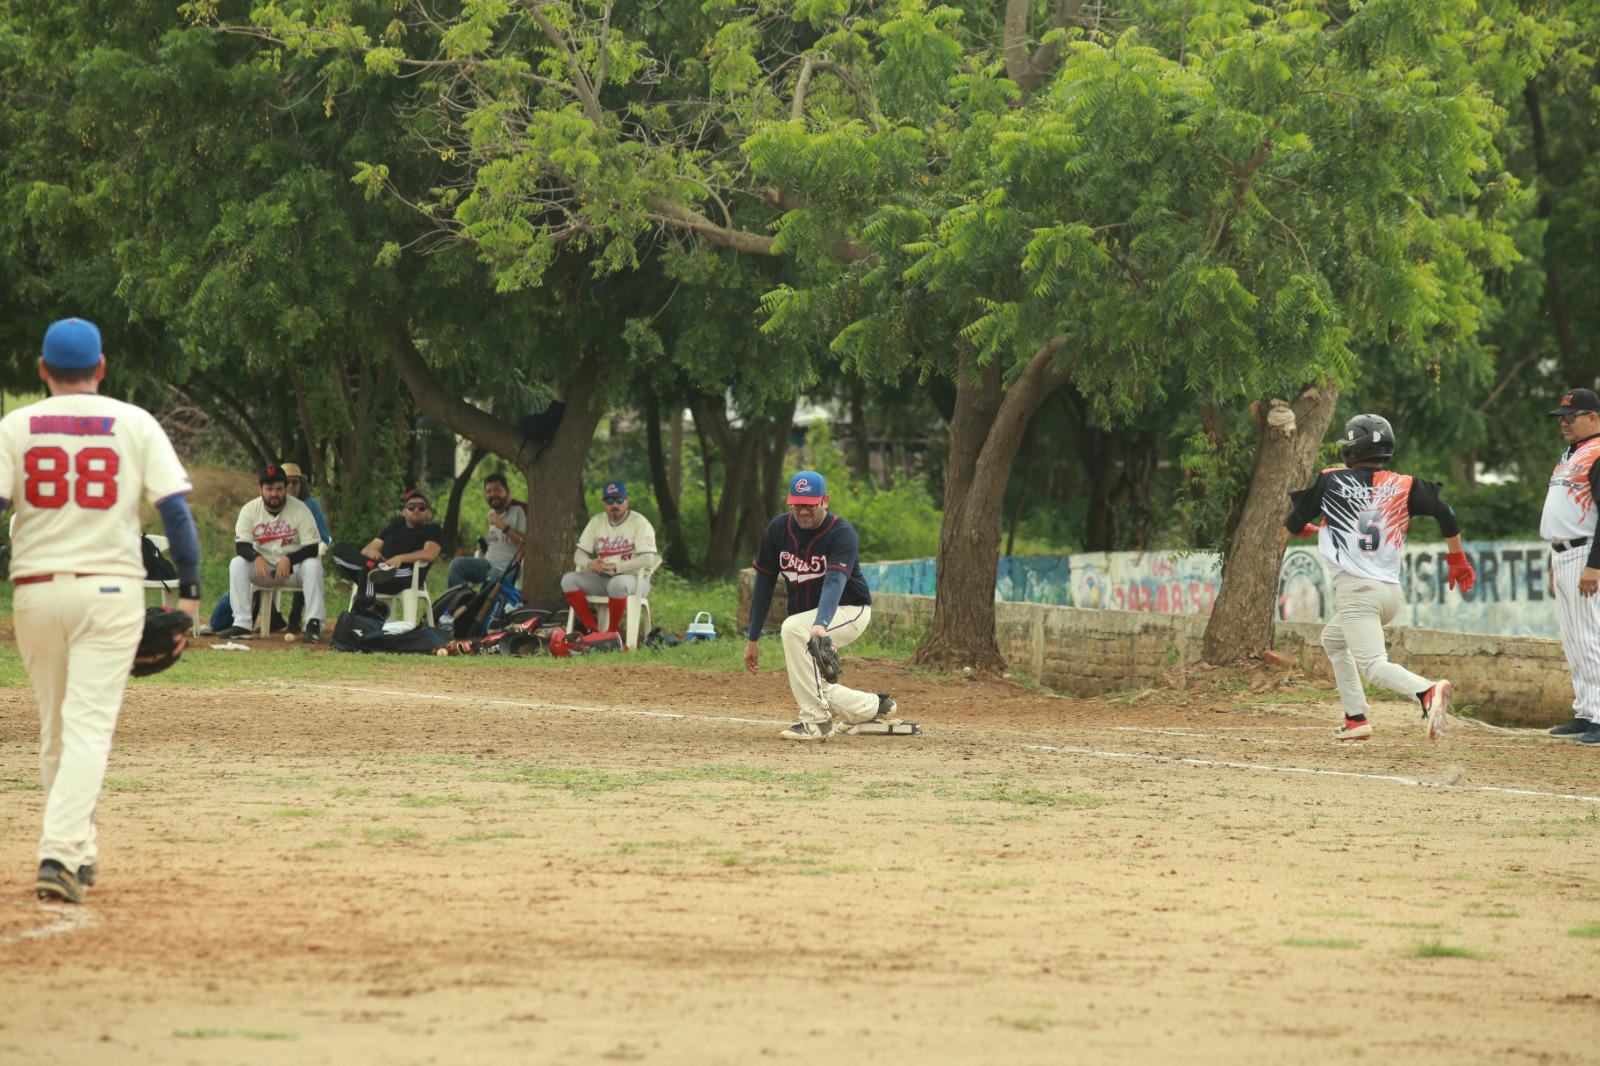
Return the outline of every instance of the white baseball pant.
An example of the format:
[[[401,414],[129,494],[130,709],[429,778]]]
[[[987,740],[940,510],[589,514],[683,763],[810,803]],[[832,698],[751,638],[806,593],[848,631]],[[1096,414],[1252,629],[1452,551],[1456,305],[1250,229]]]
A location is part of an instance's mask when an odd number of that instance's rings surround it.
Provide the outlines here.
[[[1573,716],[1592,722],[1600,722],[1600,594],[1586,598],[1579,595],[1578,588],[1581,573],[1587,562],[1587,545],[1551,553],[1550,571],[1556,594],[1561,642],[1569,664],[1574,695]]]
[[[825,726],[835,714],[849,724],[869,721],[877,714],[879,703],[877,694],[858,691],[837,683],[830,684],[822,679],[807,648],[817,611],[811,610],[787,617],[781,628],[781,638],[791,690],[799,707],[799,720]],[[836,647],[841,648],[857,640],[870,623],[871,609],[865,606],[840,606],[827,630]]]
[[[1402,603],[1401,585],[1338,573],[1333,580],[1337,604],[1335,617],[1324,628],[1320,641],[1330,660],[1346,717],[1367,713],[1369,707],[1362,684],[1363,680],[1413,698],[1430,687],[1432,682],[1388,660],[1383,627],[1395,617]]]
[[[568,572],[561,577],[561,588],[563,592],[582,591],[587,596],[605,596],[613,598],[622,598],[636,594],[648,599],[649,578],[634,574],[603,574],[585,570]]]
[[[145,601],[142,579],[64,574],[52,580],[15,587],[14,622],[19,650],[37,700],[40,717],[40,774],[45,800],[38,860],[56,860],[69,870],[97,861],[97,839],[93,816],[103,782],[125,687],[143,628]]]
[[[253,611],[251,583],[270,588],[284,587],[302,589],[306,601],[305,620],[325,621],[324,572],[321,560],[315,557],[303,560],[292,567],[289,577],[279,582],[273,569],[264,580],[255,575],[253,563],[235,555],[229,564],[230,598],[235,626],[247,629],[252,627]]]

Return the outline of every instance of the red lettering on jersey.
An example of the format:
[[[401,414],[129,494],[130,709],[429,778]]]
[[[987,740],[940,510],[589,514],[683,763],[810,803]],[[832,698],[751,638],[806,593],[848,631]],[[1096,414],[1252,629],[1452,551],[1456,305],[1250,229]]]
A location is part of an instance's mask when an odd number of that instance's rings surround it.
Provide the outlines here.
[[[24,452],[24,497],[34,508],[52,510],[65,506],[69,498],[83,508],[100,510],[113,508],[118,498],[116,477],[121,459],[113,449],[102,447],[85,448],[77,453],[70,464],[65,449],[55,446],[39,445]],[[75,479],[68,477],[69,465],[76,473]],[[68,481],[74,481],[69,494]]]
[[[252,538],[255,543],[264,545],[277,543],[287,546],[297,541],[297,530],[291,522],[282,518],[275,519],[258,523],[252,528]]]
[[[632,558],[635,547],[634,543],[628,538],[621,536],[610,537],[606,536],[599,536],[596,540],[596,556],[601,559],[608,558],[617,558],[628,561]]]
[[[78,436],[107,436],[112,434],[115,421],[114,417],[93,416],[44,415],[30,416],[30,434],[48,434]]]

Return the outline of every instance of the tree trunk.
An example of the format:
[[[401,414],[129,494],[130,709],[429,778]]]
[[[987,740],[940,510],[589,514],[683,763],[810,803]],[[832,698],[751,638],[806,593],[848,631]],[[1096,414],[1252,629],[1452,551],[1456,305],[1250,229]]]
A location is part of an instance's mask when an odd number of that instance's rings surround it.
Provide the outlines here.
[[[1266,428],[1267,404],[1258,404],[1258,439],[1249,491],[1224,559],[1221,588],[1204,635],[1203,656],[1208,663],[1218,664],[1260,656],[1272,646],[1280,567],[1283,555],[1283,520],[1289,508],[1288,492],[1305,486],[1332,419],[1340,391],[1336,387],[1327,384],[1307,388],[1291,405],[1297,418],[1295,432],[1287,437]]]
[[[1047,396],[1067,380],[1071,371],[1055,368],[1055,357],[1066,340],[1058,337],[1039,349],[1009,391],[1002,388],[1000,368],[994,363],[975,369],[965,357],[960,368],[955,408],[950,423],[950,447],[932,629],[912,660],[918,665],[938,668],[967,667],[980,674],[999,673],[1006,666],[996,640],[995,587],[1005,487],[1030,418]]]
[[[1590,387],[1594,382],[1593,369],[1584,366],[1578,352],[1563,291],[1560,261],[1549,250],[1550,235],[1547,229],[1544,236],[1546,247],[1541,262],[1545,277],[1546,299],[1560,354],[1560,362],[1565,385],[1569,387]],[[1540,94],[1537,81],[1530,81],[1524,88],[1524,99],[1529,115],[1532,152],[1540,189],[1536,210],[1537,217],[1546,222],[1552,217],[1554,208],[1554,177],[1550,172],[1550,162]]]
[[[470,483],[473,473],[481,461],[487,454],[486,450],[474,444],[468,462],[453,481],[442,526],[446,539],[442,547],[442,556],[447,557],[455,555],[462,542],[460,523],[461,503],[466,487]]]
[[[663,448],[660,403],[658,398],[653,392],[645,398],[644,409],[647,447],[653,487],[661,523],[662,556],[666,565],[681,574],[687,572],[691,565],[683,535],[681,516],[676,493],[672,485],[669,467]],[[681,418],[678,438],[681,445]]]
[[[420,410],[456,434],[516,465],[526,478],[532,512],[525,542],[521,590],[525,599],[551,595],[558,586],[561,575],[573,568],[572,551],[576,538],[576,509],[548,503],[552,501],[580,499],[583,467],[604,409],[598,387],[603,358],[596,350],[585,351],[566,390],[566,409],[552,440],[542,449],[523,435],[516,425],[465,401],[443,386],[427,365],[404,326],[390,322],[384,330],[392,363],[410,390]]]
[[[712,518],[704,569],[707,574],[722,574],[733,570],[743,507],[749,497],[748,481],[760,458],[756,453],[762,421],[753,417],[742,432],[733,430],[724,411],[702,396],[690,404],[697,424],[715,442],[724,470],[723,485]]]
[[[872,477],[870,462],[869,438],[865,406],[865,382],[859,377],[854,377],[849,384],[849,404],[851,419],[851,445],[850,454],[852,471],[861,484],[871,483]]]
[[[669,422],[668,469],[668,483],[673,499],[681,501],[683,483],[682,471],[683,465],[684,443],[683,407],[675,399]]]

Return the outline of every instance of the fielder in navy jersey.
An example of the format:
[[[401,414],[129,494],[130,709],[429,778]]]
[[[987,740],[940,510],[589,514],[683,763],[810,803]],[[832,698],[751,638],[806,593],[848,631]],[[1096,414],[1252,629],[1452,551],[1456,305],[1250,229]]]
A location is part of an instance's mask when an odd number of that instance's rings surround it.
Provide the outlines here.
[[[1373,735],[1362,680],[1414,698],[1420,703],[1424,730],[1429,739],[1437,739],[1443,732],[1453,688],[1448,680],[1431,681],[1388,660],[1382,627],[1394,619],[1402,603],[1400,577],[1406,536],[1412,515],[1433,516],[1446,540],[1450,587],[1469,593],[1477,577],[1461,547],[1459,520],[1431,482],[1384,469],[1394,453],[1395,433],[1386,419],[1371,414],[1354,416],[1347,422],[1340,450],[1349,467],[1324,471],[1310,488],[1290,494],[1294,506],[1284,523],[1288,532],[1310,534],[1319,515],[1326,519],[1318,535],[1320,552],[1332,574],[1337,603],[1336,616],[1324,628],[1321,642],[1330,660],[1344,711],[1344,723],[1334,734],[1340,740],[1367,740]]]
[[[753,564],[757,572],[751,603],[744,664],[752,674],[760,668],[759,639],[779,574],[787,583],[788,616],[782,627],[782,641],[790,685],[799,708],[799,721],[780,733],[785,739],[824,740],[841,733],[898,735],[919,732],[917,725],[899,719],[895,702],[888,694],[865,693],[823,680],[807,650],[811,636],[827,636],[840,648],[856,640],[871,621],[871,594],[859,567],[857,533],[846,520],[829,512],[825,480],[815,471],[799,471],[789,480],[788,513],[775,517],[766,528]]]

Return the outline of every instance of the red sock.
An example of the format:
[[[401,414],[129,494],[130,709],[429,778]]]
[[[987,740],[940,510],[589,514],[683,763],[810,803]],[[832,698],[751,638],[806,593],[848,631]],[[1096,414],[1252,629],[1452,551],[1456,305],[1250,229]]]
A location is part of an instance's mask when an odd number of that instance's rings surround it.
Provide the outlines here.
[[[565,592],[565,597],[573,609],[575,619],[582,625],[592,632],[598,630],[598,625],[585,593],[581,590]]]
[[[627,601],[627,597],[610,597],[608,601],[608,621],[609,629],[620,634],[624,632]]]

